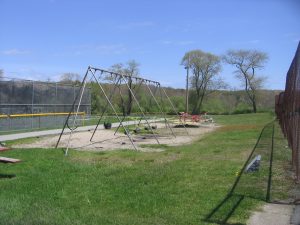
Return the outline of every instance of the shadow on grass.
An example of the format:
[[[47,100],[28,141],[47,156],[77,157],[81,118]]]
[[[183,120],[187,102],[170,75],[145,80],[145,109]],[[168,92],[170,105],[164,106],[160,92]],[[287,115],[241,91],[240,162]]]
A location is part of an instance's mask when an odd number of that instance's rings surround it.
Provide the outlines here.
[[[244,164],[230,190],[224,199],[214,208],[209,212],[203,221],[212,223],[228,225],[241,225],[241,223],[228,223],[228,221],[231,217],[235,211],[246,197],[268,202],[270,201],[270,195],[272,174],[273,152],[274,130],[274,121],[273,121],[265,125],[260,134],[255,145],[248,158]],[[252,158],[259,145],[264,138],[271,139],[271,144],[268,173],[267,176],[268,177],[266,193],[265,198],[260,198],[254,195],[254,196],[250,195],[246,193],[241,193],[237,194],[236,189],[241,179],[248,164]],[[267,131],[271,131],[271,138]],[[267,147],[264,142],[261,146]],[[266,135],[266,137],[263,136]]]
[[[241,223],[227,223],[228,219],[231,217],[234,212],[238,207],[243,200],[244,198],[244,196],[240,195],[231,195],[229,194],[208,214],[204,220],[206,222],[210,222],[218,224],[238,225],[241,225]]]
[[[8,179],[13,178],[17,176],[14,174],[0,174],[0,179],[6,178],[10,178]]]

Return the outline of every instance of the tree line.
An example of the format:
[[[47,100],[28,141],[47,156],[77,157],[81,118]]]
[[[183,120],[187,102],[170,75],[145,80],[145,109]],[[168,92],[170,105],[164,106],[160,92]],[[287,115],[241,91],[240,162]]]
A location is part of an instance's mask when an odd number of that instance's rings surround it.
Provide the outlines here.
[[[241,80],[241,85],[245,91],[247,99],[252,108],[252,112],[257,113],[257,99],[258,91],[262,88],[265,81],[265,77],[258,74],[258,70],[263,69],[268,59],[268,55],[263,52],[255,50],[228,50],[225,55],[219,56],[199,50],[193,50],[186,53],[182,59],[181,63],[186,69],[191,71],[193,73],[190,77],[190,83],[192,90],[189,97],[192,102],[192,114],[199,114],[203,108],[203,100],[212,93],[221,89],[226,89],[228,85],[221,79],[220,73],[222,66],[222,62],[231,65],[235,68],[234,72],[237,79]]]
[[[224,55],[218,56],[211,53],[200,50],[193,50],[185,53],[180,63],[191,73],[188,76],[190,91],[188,97],[190,109],[189,113],[194,114],[198,114],[211,108],[212,103],[209,103],[213,98],[215,92],[219,90],[224,90],[217,92],[228,96],[222,100],[227,101],[229,106],[233,99],[238,99],[239,102],[234,104],[232,110],[220,109],[223,113],[242,112],[252,112],[256,113],[258,110],[258,100],[262,100],[265,92],[261,91],[266,78],[257,72],[263,69],[268,59],[268,55],[264,52],[253,50],[229,50]],[[110,67],[111,71],[124,74],[129,76],[128,85],[146,105],[150,103],[149,95],[145,94],[145,89],[141,88],[137,91],[137,85],[133,84],[131,76],[140,77],[139,63],[134,60],[131,60],[124,64],[120,63],[115,64]],[[232,92],[228,91],[228,84],[225,83],[220,74],[222,67],[222,63],[229,64],[235,68],[234,75],[240,82],[244,92]],[[132,93],[127,89],[123,94],[123,98],[115,100],[117,108],[125,115],[130,115],[134,108],[133,103],[134,103]],[[172,94],[170,96],[180,111],[185,111],[185,102],[184,95]],[[97,102],[101,101],[96,91],[96,87],[92,87],[92,112],[98,112],[100,106]],[[71,74],[63,74],[61,81],[65,82],[76,79],[77,75],[73,74],[73,78],[69,78]],[[152,106],[147,110],[153,112],[159,109]],[[227,97],[232,95],[227,93],[233,93],[235,97]],[[178,92],[184,93],[184,89]],[[270,107],[261,107],[265,109]],[[273,101],[269,104],[274,104]],[[218,110],[214,109],[217,113]]]
[[[188,97],[190,109],[189,113],[195,114],[199,114],[204,111],[213,111],[217,113],[249,112],[251,106],[251,111],[255,113],[258,111],[258,102],[265,98],[266,92],[261,91],[266,78],[257,72],[263,69],[268,59],[268,55],[263,52],[255,50],[229,50],[224,55],[218,56],[211,53],[196,49],[191,51],[186,52],[180,63],[190,72],[187,77],[189,82],[188,85],[190,89]],[[123,74],[129,77],[127,84],[119,85],[118,93],[113,96],[112,101],[116,109],[125,116],[139,111],[134,103],[133,95],[126,86],[129,86],[140,102],[144,111],[154,113],[159,111],[159,107],[154,104],[152,99],[145,86],[136,84],[131,77],[140,77],[139,63],[133,59],[124,64],[122,63],[117,63],[111,66],[109,70],[114,72]],[[234,72],[244,91],[228,91],[228,84],[225,83],[220,74],[222,67],[222,62],[231,65],[235,68]],[[91,81],[88,86],[91,90],[92,99],[91,97],[92,113],[101,113],[102,109],[106,106],[106,101],[101,94],[98,85]],[[185,90],[181,89],[166,88],[166,91],[179,111],[185,111]],[[75,73],[65,73],[60,76],[60,83],[78,85],[82,82],[79,74]],[[167,103],[167,99],[159,95],[157,96],[167,112],[172,112],[172,108]],[[114,81],[107,77],[104,89],[109,93],[113,87]],[[3,76],[3,70],[0,70],[0,80]],[[212,106],[218,102],[219,105]],[[226,104],[232,108],[225,107]],[[260,108],[271,108],[269,106]],[[151,86],[154,92],[155,87]],[[215,96],[220,96],[216,100]]]

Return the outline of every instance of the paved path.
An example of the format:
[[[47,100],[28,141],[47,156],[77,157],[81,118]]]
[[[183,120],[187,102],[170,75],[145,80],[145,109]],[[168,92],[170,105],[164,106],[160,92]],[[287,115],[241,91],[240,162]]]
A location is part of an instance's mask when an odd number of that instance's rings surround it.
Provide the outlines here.
[[[291,219],[291,223],[294,225],[300,225],[300,205],[296,205],[292,216]]]
[[[292,216],[295,212],[295,206],[293,205],[273,204],[265,204],[262,209],[261,211],[254,212],[250,218],[247,223],[247,225],[294,225],[298,225],[300,224],[296,221],[297,217],[293,222]]]
[[[1,135],[0,138],[0,142],[12,140],[15,140],[24,138],[37,137],[51,135],[56,135],[60,134],[62,129],[55,129],[51,130],[37,131],[32,132],[20,133],[5,135]],[[95,129],[95,125],[91,125],[93,126],[85,126],[79,127],[75,130],[76,132],[81,131],[86,131]],[[137,121],[127,121],[122,123],[125,125],[130,125],[137,124]],[[162,120],[164,119],[158,119],[154,120],[148,120],[150,124],[151,123]],[[118,122],[116,123],[112,123],[112,127],[116,127],[120,124]],[[104,126],[99,124],[98,129],[104,129]],[[70,131],[67,127],[64,132],[65,133],[69,133]],[[147,123],[146,122],[144,119],[140,122],[143,124]]]

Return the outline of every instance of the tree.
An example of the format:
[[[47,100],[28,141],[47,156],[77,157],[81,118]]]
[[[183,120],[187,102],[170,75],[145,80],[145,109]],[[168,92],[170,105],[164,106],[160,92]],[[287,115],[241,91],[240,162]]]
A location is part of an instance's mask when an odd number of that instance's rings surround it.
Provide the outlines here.
[[[206,96],[214,90],[225,87],[225,83],[219,78],[217,76],[221,70],[221,62],[219,57],[210,53],[207,53],[200,50],[193,50],[186,53],[182,59],[181,64],[188,68],[192,70],[191,85],[195,91],[194,96],[194,102],[193,107],[192,114],[198,114],[200,113],[203,100]]]
[[[266,53],[255,50],[229,50],[223,58],[225,62],[236,67],[235,73],[237,78],[242,81],[245,91],[250,102],[252,106],[253,112],[256,113],[257,111],[257,90],[261,89],[265,81],[265,77],[257,75],[257,70],[264,69],[264,64],[268,61],[268,56]]]
[[[76,73],[72,73],[68,72],[69,73],[63,73],[60,77],[60,82],[69,84],[78,85],[82,82],[80,82],[81,78],[80,80],[80,75]]]
[[[127,66],[125,69],[125,75],[129,76],[128,79],[128,85],[131,90],[134,91],[136,87],[133,83],[132,77],[138,77],[139,75],[139,65],[135,60],[131,60],[127,62]],[[130,114],[132,110],[133,101],[133,97],[131,92],[128,88],[128,96],[127,111],[127,115],[131,115]]]
[[[131,60],[127,62],[125,66],[121,63],[118,63],[111,66],[111,70],[114,72],[122,74],[128,76],[128,84],[129,88],[134,92],[137,86],[135,85],[134,84],[132,77],[139,77],[139,62],[138,64],[135,60]],[[123,115],[130,115],[132,111],[133,99],[134,101],[133,96],[130,90],[128,88],[127,93],[127,97],[129,98],[125,99],[127,100],[121,99]]]

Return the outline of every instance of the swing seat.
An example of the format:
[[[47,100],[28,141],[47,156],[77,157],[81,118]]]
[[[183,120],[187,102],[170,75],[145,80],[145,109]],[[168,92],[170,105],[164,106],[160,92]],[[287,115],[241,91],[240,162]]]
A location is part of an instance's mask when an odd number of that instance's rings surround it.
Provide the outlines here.
[[[142,130],[138,127],[137,127],[133,130],[135,134],[136,133],[140,133],[141,131]]]
[[[157,125],[153,125],[150,127],[154,130],[157,129]]]

